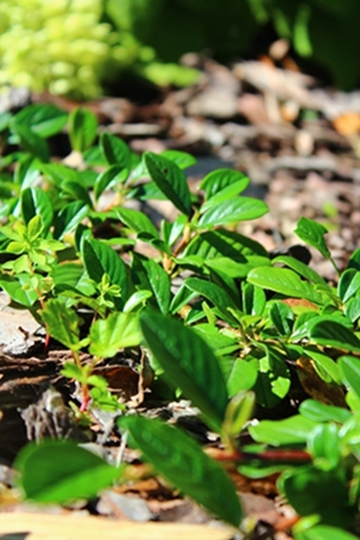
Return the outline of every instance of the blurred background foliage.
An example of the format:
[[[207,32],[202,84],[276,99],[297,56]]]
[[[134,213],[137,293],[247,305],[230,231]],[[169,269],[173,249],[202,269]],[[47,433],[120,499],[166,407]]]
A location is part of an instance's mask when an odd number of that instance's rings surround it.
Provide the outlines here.
[[[262,53],[276,36],[288,39],[296,55],[305,61],[306,69],[342,89],[350,90],[358,85],[360,78],[360,66],[358,59],[360,48],[360,33],[357,28],[360,17],[360,0],[90,0],[0,0],[0,86],[26,86],[36,91],[48,90],[53,93],[84,99],[95,97],[110,89],[114,93],[124,74],[145,77],[156,84],[181,86],[193,83],[197,77],[196,70],[179,64],[179,58],[187,52],[201,52],[223,62],[238,60],[254,51]],[[265,47],[262,51],[254,49],[254,43]]]

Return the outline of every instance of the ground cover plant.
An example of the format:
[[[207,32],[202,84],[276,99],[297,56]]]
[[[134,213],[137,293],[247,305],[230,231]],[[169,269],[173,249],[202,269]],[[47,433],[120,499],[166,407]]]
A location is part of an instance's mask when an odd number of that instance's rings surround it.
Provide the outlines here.
[[[123,141],[105,131],[99,136],[95,115],[79,107],[69,115],[52,105],[32,105],[15,114],[7,113],[0,117],[1,145],[0,173],[1,213],[0,245],[1,263],[0,286],[17,306],[30,310],[46,331],[45,348],[55,339],[71,352],[72,360],[64,363],[62,374],[80,385],[80,395],[71,404],[80,425],[90,425],[94,408],[118,412],[118,428],[166,480],[233,527],[242,527],[242,512],[234,485],[219,461],[232,462],[241,473],[255,478],[279,472],[278,488],[299,515],[291,530],[296,539],[352,539],[359,535],[360,342],[358,324],[360,313],[360,250],[354,252],[345,269],[338,269],[325,242],[326,227],[307,218],[300,219],[296,231],[299,239],[332,263],[338,276],[337,283],[329,283],[307,264],[307,250],[293,250],[293,255],[270,255],[262,245],[241,233],[241,222],[263,216],[268,210],[265,202],[242,195],[250,180],[238,171],[222,168],[204,176],[196,192],[190,192],[184,170],[196,161],[191,155],[176,151],[134,155]],[[112,482],[126,482],[130,474],[126,464],[112,465],[69,440],[52,440],[26,446],[17,457],[18,481],[26,499],[62,503],[79,498],[90,498]],[[133,413],[110,392],[107,381],[95,373],[97,364],[131,348],[140,348],[142,377],[150,373],[148,385],[167,398],[188,397],[209,429],[218,435],[222,445],[216,459],[212,458],[188,433],[162,422]],[[176,209],[174,220],[154,223],[146,213],[146,202],[153,199],[169,200]],[[72,168],[51,156],[51,138],[66,127],[70,139]],[[272,411],[282,404],[284,412],[280,419],[272,419]],[[90,360],[82,361],[82,351],[90,352]],[[144,246],[152,247],[148,256]]]

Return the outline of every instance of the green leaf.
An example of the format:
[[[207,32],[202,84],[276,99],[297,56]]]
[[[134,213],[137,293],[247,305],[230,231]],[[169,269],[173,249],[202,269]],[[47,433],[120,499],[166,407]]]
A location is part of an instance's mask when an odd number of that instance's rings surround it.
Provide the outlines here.
[[[231,200],[224,201],[213,205],[202,215],[199,221],[199,226],[209,228],[221,225],[227,225],[241,221],[259,218],[268,212],[268,207],[264,202],[254,198],[246,197],[236,197]]]
[[[280,255],[282,256],[278,256],[272,260],[272,265],[279,264],[284,264],[312,283],[321,285],[328,288],[328,285],[324,279],[314,270],[302,262],[290,256]]]
[[[249,182],[249,178],[241,172],[231,169],[222,168],[224,169],[218,169],[206,175],[200,183],[199,188],[205,191],[206,199],[209,199],[226,188],[236,183],[239,189],[238,192],[239,193],[244,190],[248,186]]]
[[[122,470],[109,465],[99,457],[69,441],[46,441],[39,444],[31,443],[21,450],[15,462],[15,468],[20,472],[19,481],[20,485],[28,499],[44,503],[56,503],[60,504],[81,499],[91,499],[102,489],[112,484],[120,475]]]
[[[324,424],[320,424],[313,429],[308,438],[308,451],[312,454],[314,466],[320,470],[329,471],[335,469],[339,464],[341,456],[339,435],[338,428],[335,423],[326,423]]]
[[[159,234],[156,227],[148,217],[147,215],[142,212],[135,210],[122,207],[116,210],[116,214],[121,221],[129,228],[137,233],[147,233],[155,238],[159,238]]]
[[[46,325],[48,333],[55,339],[71,350],[78,350],[80,338],[80,331],[79,327],[80,323],[80,319],[76,312],[69,308],[65,307],[64,303],[56,299],[51,299],[46,302],[45,309],[40,310],[40,314]]]
[[[325,404],[312,399],[307,399],[300,404],[299,410],[300,414],[307,418],[316,422],[334,422],[342,424],[351,417],[351,412],[347,409],[346,409],[332,405]]]
[[[123,183],[127,178],[129,174],[128,169],[124,168],[120,165],[115,164],[110,166],[106,170],[99,174],[95,181],[94,188],[94,194],[95,200],[98,200],[101,195],[105,190],[110,188],[117,184]]]
[[[329,347],[329,346],[344,350],[356,352],[360,352],[360,340],[353,332],[337,321],[325,320],[321,320],[314,323],[310,330],[310,338],[317,344]]]
[[[192,210],[191,205],[191,196],[186,177],[182,170],[173,162],[168,159],[150,152],[146,152],[144,155],[145,162],[150,175],[157,186],[166,196],[183,214],[190,215]]]
[[[339,364],[343,377],[344,383],[348,385],[356,394],[360,399],[360,359],[349,356],[342,356],[339,360]]]
[[[181,151],[170,149],[162,152],[160,156],[164,157],[173,162],[181,169],[185,169],[194,165],[197,163],[197,159],[192,155],[188,153]]]
[[[331,380],[340,385],[342,381],[341,382],[341,377],[338,363],[332,358],[323,353],[319,352],[318,350],[314,351],[309,347],[307,347],[305,352],[306,356],[310,357],[314,362],[314,366],[318,373],[321,374],[326,373],[328,376],[328,380],[321,375],[324,380],[330,382]]]
[[[93,209],[93,204],[87,189],[77,181],[67,180],[63,182],[61,187],[65,196],[75,200],[76,201],[82,201],[86,205]]]
[[[217,230],[205,231],[195,237],[188,245],[184,253],[185,256],[192,255],[198,255],[204,259],[212,259],[216,257],[226,257],[243,264],[247,263],[247,257],[252,256],[268,257],[268,254],[261,244],[247,237],[233,231],[229,231],[225,229],[219,229]]]
[[[254,285],[250,283],[242,282],[242,294],[243,310],[245,314],[250,315],[262,315],[266,304],[266,296],[264,292],[261,288]]]
[[[44,190],[37,187],[33,188],[27,188],[22,191],[20,201],[22,217],[27,225],[33,217],[39,215],[41,219],[43,227],[43,236],[45,236],[49,230],[53,220],[53,210],[51,202],[48,196]]]
[[[230,398],[234,397],[237,394],[241,391],[246,391],[251,389],[255,384],[257,379],[258,373],[256,366],[254,362],[248,362],[240,358],[233,360],[233,366],[229,375],[227,382],[228,393]]]
[[[256,425],[250,425],[249,430],[251,437],[257,442],[268,444],[273,446],[277,446],[303,443],[305,444],[311,431],[317,424],[317,422],[300,415],[296,415],[285,419],[277,421],[267,420],[261,421]]]
[[[261,406],[269,408],[273,407],[279,403],[279,401],[285,397],[289,391],[291,382],[290,377],[290,370],[282,357],[273,350],[266,346],[266,355],[259,360],[258,376],[255,385],[253,389],[256,395],[257,401]]]
[[[140,314],[141,329],[147,344],[172,384],[181,388],[184,393],[202,412],[210,425],[219,430],[223,421],[228,399],[226,385],[217,359],[211,349],[202,338],[189,328],[183,326],[181,322],[171,319],[152,311],[145,311]]]
[[[128,297],[128,277],[126,265],[118,254],[109,246],[103,242],[93,239],[85,239],[82,243],[82,247],[81,251],[85,267],[90,278],[94,280],[98,285],[105,273],[109,276],[111,285],[118,285],[121,290],[121,298],[113,298],[118,309],[122,308],[124,303]]]
[[[47,179],[49,180],[59,188],[61,188],[64,182],[68,181],[73,182],[81,183],[80,175],[79,172],[64,165],[60,163],[47,163],[45,164],[41,164],[41,168],[42,172],[46,175]]]
[[[81,107],[74,108],[69,116],[69,136],[72,148],[74,150],[78,152],[83,152],[93,144],[97,134],[98,122],[96,117],[89,109],[85,109]]]
[[[345,314],[353,323],[357,321],[360,316],[360,297],[358,294],[357,296],[352,298],[346,303],[345,308]]]
[[[292,329],[294,322],[294,315],[290,307],[282,302],[277,301],[272,303],[269,312],[269,314],[271,321],[281,336],[287,336],[291,334]]]
[[[99,319],[91,325],[89,336],[90,338],[90,345],[89,349],[90,353],[99,358],[111,358],[122,348],[138,346],[141,340],[141,335],[137,317],[131,314],[119,313],[113,313],[105,319]]]
[[[234,324],[234,319],[227,308],[236,309],[236,305],[224,289],[213,283],[196,277],[190,277],[185,280],[185,285],[192,291],[202,296],[214,304],[215,307],[220,311],[223,318],[231,324]]]
[[[148,290],[139,290],[132,294],[124,305],[123,310],[124,313],[129,313],[131,312],[140,305],[144,305],[146,301],[147,300],[152,297],[152,292]]]
[[[120,420],[120,427],[125,426],[129,431],[136,445],[141,451],[146,460],[153,464],[157,471],[164,476],[167,480],[219,518],[235,527],[239,526],[242,515],[240,504],[234,485],[219,464],[206,455],[193,438],[176,428],[165,424],[157,420],[151,420],[137,415]]]
[[[82,201],[73,201],[62,208],[56,217],[54,231],[54,238],[61,240],[66,235],[74,231],[79,224],[87,217],[89,213],[90,207]]]
[[[38,135],[28,127],[24,125],[20,124],[14,124],[13,129],[18,137],[20,141],[20,145],[28,152],[39,159],[41,161],[45,162],[49,161],[49,149],[47,144],[43,138]]]
[[[301,280],[297,274],[291,270],[283,268],[278,268],[265,266],[250,270],[247,281],[253,284],[261,287],[284,295],[290,297],[306,299],[315,303],[322,303],[322,298],[314,289],[312,285]]]
[[[306,516],[316,514],[320,516],[322,522],[326,524],[347,527],[351,526],[353,519],[353,511],[350,506],[348,500],[348,489],[346,484],[346,480],[341,478],[337,471],[326,471],[318,470],[310,466],[291,471],[285,473],[281,478],[279,483],[281,488],[292,507],[302,516]]]
[[[103,132],[100,138],[100,146],[105,157],[109,165],[117,165],[123,169],[125,169],[130,173],[131,161],[131,156],[129,148],[125,142],[119,138],[109,133]]]
[[[338,294],[341,299],[343,303],[346,303],[349,299],[355,295],[360,288],[360,272],[353,268],[349,268],[343,272],[339,280],[338,287]]]
[[[68,113],[54,105],[42,103],[43,104],[33,104],[26,107],[21,110],[14,116],[13,121],[15,125],[25,125],[42,138],[47,138],[60,132],[67,122],[68,117]]]
[[[219,192],[211,196],[212,197],[202,204],[200,212],[203,214],[208,210],[210,210],[213,206],[229,200],[237,196],[244,190],[244,186],[248,184],[248,180],[249,179],[245,178],[246,182],[242,179],[237,182],[231,184],[224,188]]]
[[[303,217],[297,222],[297,227],[294,232],[305,242],[310,245],[316,249],[322,254],[324,258],[329,259],[331,258],[331,254],[328,248],[324,239],[324,235],[328,232],[326,228],[322,225],[308,218]]]
[[[28,308],[30,308],[38,299],[38,294],[31,288],[26,287],[29,283],[31,276],[27,273],[22,274],[18,274],[16,278],[5,274],[0,274],[0,286],[10,297],[14,301]]]
[[[342,529],[336,527],[324,525],[317,525],[309,529],[301,531],[295,533],[295,540],[358,540],[358,538],[352,534]]]
[[[152,259],[149,259],[145,261],[144,260],[143,265],[147,273],[148,280],[152,291],[162,314],[166,315],[168,313],[170,304],[171,296],[170,285],[171,285],[169,276],[163,268],[156,262]]]

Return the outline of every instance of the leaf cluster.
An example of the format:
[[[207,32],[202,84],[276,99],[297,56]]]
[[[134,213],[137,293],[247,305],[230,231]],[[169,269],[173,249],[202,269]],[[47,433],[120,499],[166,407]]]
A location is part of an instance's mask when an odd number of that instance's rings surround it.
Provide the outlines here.
[[[152,390],[189,398],[205,422],[221,438],[226,454],[242,474],[254,477],[280,472],[279,487],[301,517],[294,530],[296,539],[327,538],[351,539],[359,531],[360,499],[359,493],[360,315],[360,250],[355,251],[344,270],[338,270],[325,241],[326,229],[320,224],[302,217],[295,232],[300,239],[332,263],[338,275],[337,284],[330,284],[304,262],[287,254],[272,258],[262,245],[241,233],[241,223],[267,213],[266,203],[243,195],[249,181],[243,173],[223,168],[206,175],[195,192],[189,190],[185,170],[196,161],[190,154],[174,151],[136,156],[123,141],[105,131],[99,136],[95,117],[87,109],[76,109],[69,115],[51,105],[32,105],[16,114],[0,116],[2,144],[1,171],[0,286],[15,304],[30,310],[43,324],[48,335],[70,350],[74,359],[64,365],[63,375],[78,381],[83,391],[77,414],[91,416],[91,407],[103,407],[121,414],[123,407],[94,370],[99,362],[131,347],[141,348],[154,374]],[[145,458],[171,483],[225,521],[238,528],[243,514],[232,482],[218,462],[210,458],[192,438],[175,427],[125,412],[119,419],[120,430],[128,433]],[[20,482],[26,497],[46,502],[89,497],[113,481],[126,481],[126,466],[120,471],[69,442],[54,441],[27,447],[19,457]],[[65,128],[77,165],[72,167],[51,157],[49,138]],[[148,214],[148,200],[167,200],[174,206],[174,219],[154,223]],[[287,417],[276,421],[265,419],[278,406],[287,407]],[[251,435],[254,444],[242,446],[243,433]],[[82,349],[91,353],[91,362],[81,362]],[[251,421],[261,409],[263,421]],[[47,463],[38,475],[39,463]],[[53,466],[61,460],[62,469]]]

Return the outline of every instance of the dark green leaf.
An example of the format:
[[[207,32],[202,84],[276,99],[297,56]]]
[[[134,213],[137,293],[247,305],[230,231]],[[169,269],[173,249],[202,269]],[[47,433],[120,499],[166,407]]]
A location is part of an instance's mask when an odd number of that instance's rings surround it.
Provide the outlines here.
[[[243,282],[242,287],[242,294],[243,310],[245,314],[250,315],[262,315],[265,307],[266,301],[266,296],[263,289],[252,284]]]
[[[21,110],[15,115],[13,120],[15,125],[25,125],[42,138],[46,138],[54,135],[60,132],[67,122],[68,114],[63,110],[51,104],[41,103],[43,104],[33,104],[26,107]]]
[[[109,165],[117,165],[123,169],[127,169],[130,173],[131,161],[131,156],[129,148],[125,142],[119,138],[109,133],[103,132],[100,138],[100,146],[105,157]]]
[[[360,297],[358,294],[356,297],[352,298],[346,303],[345,308],[345,314],[353,323],[357,321],[359,319],[360,315]]]
[[[319,345],[335,347],[340,349],[349,351],[360,352],[360,340],[354,333],[343,325],[336,321],[326,320],[321,320],[313,325],[310,330],[310,336],[313,341]]]
[[[40,161],[47,162],[49,159],[49,149],[47,144],[43,138],[38,135],[28,127],[24,125],[20,124],[14,124],[13,128],[20,141],[20,145],[28,152],[39,159]]]
[[[213,205],[202,215],[199,221],[199,226],[210,228],[214,226],[227,225],[241,221],[259,218],[268,212],[268,207],[264,202],[254,198],[244,197],[236,197],[231,200],[224,201]]]
[[[22,216],[27,225],[33,217],[37,215],[40,215],[43,226],[43,236],[46,236],[52,224],[53,216],[53,211],[51,202],[45,191],[37,187],[33,188],[28,188],[22,191],[20,200]]]
[[[85,109],[81,107],[77,107],[69,114],[69,136],[72,148],[74,151],[82,152],[91,146],[95,139],[97,134],[98,122],[96,117],[89,109]]]
[[[346,303],[351,297],[355,295],[360,288],[360,272],[353,268],[349,268],[343,272],[339,280],[338,287],[338,294],[343,303]]]
[[[96,283],[100,283],[104,273],[109,276],[111,285],[115,284],[119,286],[121,290],[121,298],[113,298],[118,309],[121,309],[128,297],[128,278],[126,265],[118,254],[109,246],[103,242],[93,239],[85,239],[82,243],[82,255],[85,267],[90,278],[94,280]]]
[[[234,486],[219,464],[207,456],[195,440],[180,430],[156,420],[152,420],[137,416],[132,416],[121,420],[120,426],[128,428],[132,437],[146,459],[170,482],[219,518],[235,527],[238,527],[242,516],[239,500]]]
[[[102,489],[112,484],[121,474],[122,470],[109,465],[103,460],[94,454],[78,446],[73,442],[67,441],[48,441],[39,444],[31,443],[21,450],[16,460],[15,467],[20,472],[19,483],[27,498],[38,502],[55,503],[61,504],[66,502],[93,498]]]
[[[149,259],[145,261],[144,260],[143,265],[147,273],[147,275],[150,286],[161,312],[165,315],[168,313],[170,304],[171,297],[170,286],[170,280],[169,276],[163,268],[156,262],[152,259]]]
[[[287,336],[291,333],[294,322],[294,315],[292,311],[289,306],[283,303],[284,302],[273,302],[269,311],[269,314],[271,321],[281,336]]]
[[[249,182],[249,178],[241,172],[235,170],[229,169],[224,168],[213,171],[204,177],[199,186],[200,189],[204,190],[206,195],[206,199],[209,199],[229,186],[237,182],[239,188],[238,193],[244,190],[248,186]]]
[[[227,388],[218,361],[210,348],[202,338],[189,328],[183,326],[181,322],[171,319],[152,311],[145,311],[140,314],[141,327],[145,339],[156,359],[164,370],[166,375],[173,385],[179,386],[184,393],[202,412],[211,426],[219,430],[224,417],[227,401]]]
[[[317,514],[321,517],[321,521],[326,524],[347,527],[353,522],[353,512],[349,504],[348,497],[348,490],[345,479],[341,479],[336,471],[327,471],[317,470],[310,466],[291,471],[286,473],[281,477],[280,486],[292,507],[302,516]]]
[[[62,184],[62,188],[64,195],[73,199],[76,201],[82,201],[86,205],[93,209],[93,204],[87,189],[82,185],[76,181],[65,180]]]
[[[123,208],[117,209],[116,213],[120,220],[131,229],[137,233],[147,233],[155,238],[159,238],[159,235],[157,229],[147,215],[142,212],[135,210],[121,207]]]
[[[343,382],[349,386],[355,392],[358,397],[360,397],[360,359],[355,357],[347,356],[342,356],[339,360],[339,364],[343,377]]]
[[[95,200],[98,200],[101,195],[105,190],[110,188],[117,184],[123,183],[127,178],[129,173],[128,169],[116,164],[109,167],[104,171],[97,176],[94,186],[94,194]]]
[[[157,186],[166,196],[180,211],[188,216],[191,214],[191,196],[186,177],[182,170],[174,163],[166,158],[149,152],[144,154],[145,162],[150,175]]]
[[[190,277],[185,280],[185,285],[191,290],[202,296],[214,304],[215,307],[220,311],[223,318],[231,324],[234,323],[234,319],[227,308],[236,309],[236,304],[232,299],[225,291],[225,290],[214,283],[195,277]]]
[[[67,181],[81,183],[81,180],[79,172],[60,163],[52,163],[48,164],[41,164],[41,169],[48,179],[59,188],[61,188],[62,184]]]
[[[324,239],[324,235],[328,232],[326,228],[322,225],[308,218],[303,217],[297,222],[297,227],[294,232],[305,242],[315,248],[327,259],[332,258],[329,250]]]
[[[198,255],[205,259],[212,259],[216,257],[226,257],[243,264],[247,262],[247,257],[252,256],[268,257],[268,254],[261,244],[247,237],[233,231],[229,231],[225,229],[218,229],[220,230],[205,231],[193,239],[186,248],[184,255]]]
[[[90,210],[89,206],[82,201],[74,201],[64,206],[56,216],[54,232],[54,238],[61,240],[66,234],[73,232],[76,228],[87,216]]]

